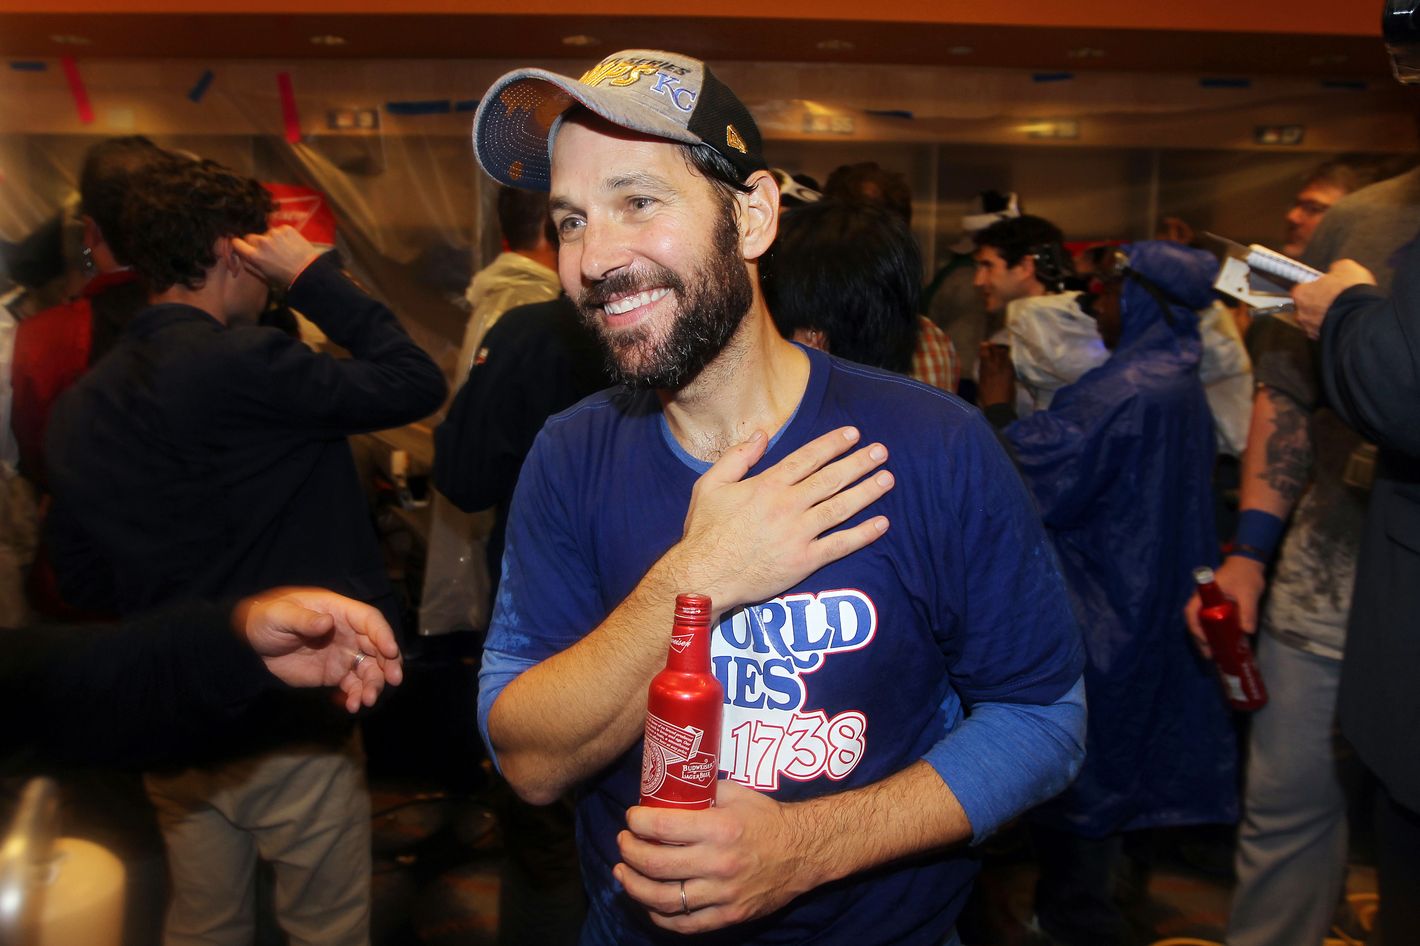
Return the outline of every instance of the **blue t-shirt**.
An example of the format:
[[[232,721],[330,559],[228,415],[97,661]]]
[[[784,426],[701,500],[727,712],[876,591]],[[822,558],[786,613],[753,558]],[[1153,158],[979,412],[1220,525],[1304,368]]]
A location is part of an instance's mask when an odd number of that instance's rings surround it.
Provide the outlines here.
[[[1052,551],[1020,479],[981,415],[953,396],[903,378],[809,351],[811,370],[803,400],[750,475],[760,472],[816,437],[849,423],[887,446],[896,486],[849,524],[883,513],[892,525],[879,541],[820,570],[774,599],[725,614],[712,638],[712,664],[725,692],[720,775],[788,802],[870,785],[926,757],[958,796],[979,838],[1023,807],[1064,788],[1078,759],[1083,723],[1078,687],[1084,656]],[[680,538],[692,487],[709,465],[690,457],[672,437],[654,393],[614,389],[591,397],[547,422],[523,470],[514,499],[500,589],[486,650],[480,698],[480,726],[502,687],[520,671],[576,643],[624,599],[656,560]],[[969,857],[944,852],[885,867],[810,891],[767,918],[694,941],[734,943],[939,943],[951,929],[976,869]],[[655,928],[611,876],[626,810],[639,801],[640,742],[578,791],[578,840],[591,902],[583,943],[632,944],[684,940]],[[1025,717],[1008,735],[964,737],[973,718]],[[1074,716],[1064,727],[1032,716],[1064,701]],[[1004,778],[1030,784],[1004,786],[1000,793],[1018,802],[1001,811],[988,783]],[[1046,732],[1047,747],[1014,734]]]

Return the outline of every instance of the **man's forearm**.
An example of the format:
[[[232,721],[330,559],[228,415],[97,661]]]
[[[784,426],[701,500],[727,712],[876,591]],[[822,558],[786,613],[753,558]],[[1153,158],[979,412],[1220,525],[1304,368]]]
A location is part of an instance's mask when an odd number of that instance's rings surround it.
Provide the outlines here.
[[[811,872],[809,889],[897,860],[971,839],[972,828],[965,811],[953,792],[930,765],[921,760],[888,778],[859,789],[784,806],[785,815],[793,827],[788,836],[802,839],[806,868]]]
[[[651,679],[664,666],[676,593],[690,587],[673,549],[650,569],[630,595],[602,623],[575,644],[533,666],[508,684],[489,711],[488,732],[501,770],[518,793],[533,803],[549,803],[620,756],[643,734],[647,692]]]
[[[287,294],[288,303],[312,321],[334,341],[348,350],[355,359],[397,370],[394,380],[403,382],[400,386],[423,393],[435,404],[428,411],[434,410],[447,394],[447,384],[442,373],[425,352],[409,336],[392,310],[360,287],[331,261],[324,258],[316,261],[298,276]]]
[[[1310,479],[1313,454],[1308,413],[1294,399],[1270,387],[1259,385],[1254,400],[1240,487],[1240,509],[1262,511],[1286,520]]]
[[[804,807],[826,833],[805,836],[829,839],[825,847],[825,862],[833,867],[819,884],[912,854],[973,838],[983,840],[1005,821],[1061,792],[1074,778],[1083,759],[1086,721],[1083,677],[1050,705],[983,703],[920,760],[898,774],[862,789],[788,806],[791,814]]]

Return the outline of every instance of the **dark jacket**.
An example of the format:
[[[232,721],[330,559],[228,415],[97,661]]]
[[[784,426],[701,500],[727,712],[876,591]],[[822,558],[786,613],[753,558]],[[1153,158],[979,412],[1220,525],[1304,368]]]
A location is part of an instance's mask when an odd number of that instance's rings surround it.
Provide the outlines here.
[[[1381,449],[1359,561],[1338,701],[1342,730],[1367,766],[1375,772],[1398,803],[1420,812],[1420,755],[1415,750],[1415,734],[1420,728],[1420,587],[1420,242],[1419,238],[1403,250],[1389,298],[1372,287],[1356,287],[1340,295],[1328,313],[1322,329],[1322,374],[1329,403],[1351,426]]]
[[[352,433],[403,425],[437,409],[446,389],[440,370],[405,333],[390,310],[361,291],[325,259],[310,265],[289,290],[288,301],[352,354],[348,360],[317,353],[273,328],[226,327],[199,309],[173,304],[150,306],[135,317],[117,346],[57,402],[46,445],[51,484],[56,497],[54,556],[67,597],[102,585],[98,571],[107,567],[118,613],[129,614],[179,598],[240,596],[283,584],[316,584],[381,606],[390,593],[380,550],[346,438]]]
[[[555,300],[512,308],[487,332],[475,357],[467,380],[457,393],[444,422],[436,428],[435,486],[466,513],[495,507],[495,522],[487,547],[489,573],[496,593],[510,504],[520,469],[546,419],[611,383],[605,368],[604,350],[593,331],[585,326],[565,294]]]

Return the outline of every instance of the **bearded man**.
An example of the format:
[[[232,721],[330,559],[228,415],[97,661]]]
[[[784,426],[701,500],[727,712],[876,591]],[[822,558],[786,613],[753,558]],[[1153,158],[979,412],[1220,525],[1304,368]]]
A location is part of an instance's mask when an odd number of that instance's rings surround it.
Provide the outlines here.
[[[541,804],[575,792],[581,865],[591,897],[583,944],[650,944],[706,933],[697,943],[955,943],[953,928],[976,868],[962,848],[1069,783],[1082,757],[1082,650],[1055,559],[1018,477],[981,416],[949,393],[806,349],[780,337],[759,290],[758,261],[776,235],[779,196],[750,113],[703,63],[674,53],[634,49],[611,56],[578,80],[533,68],[505,74],[483,98],[473,136],[481,166],[503,184],[549,190],[563,287],[602,340],[621,383],[550,419],[523,466],[510,513],[502,577],[480,677],[479,725],[499,768],[522,798]],[[676,593],[703,592],[715,602],[711,663],[725,691],[718,799],[711,810],[675,811],[637,807],[647,686],[664,663]]]

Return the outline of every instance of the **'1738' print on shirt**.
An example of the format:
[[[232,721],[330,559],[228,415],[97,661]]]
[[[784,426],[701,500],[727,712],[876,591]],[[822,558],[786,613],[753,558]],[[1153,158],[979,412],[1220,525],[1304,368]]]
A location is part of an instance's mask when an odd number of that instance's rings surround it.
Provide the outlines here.
[[[806,710],[811,676],[831,656],[861,649],[870,644],[877,630],[877,611],[868,596],[853,588],[791,595],[731,612],[718,624],[712,643],[712,667],[726,694],[720,761],[729,778],[763,792],[776,790],[783,778],[806,782],[823,776],[836,781],[846,778],[860,762],[866,749],[867,716],[850,709],[829,717],[823,709]]]

